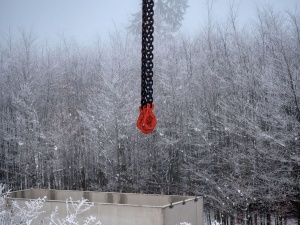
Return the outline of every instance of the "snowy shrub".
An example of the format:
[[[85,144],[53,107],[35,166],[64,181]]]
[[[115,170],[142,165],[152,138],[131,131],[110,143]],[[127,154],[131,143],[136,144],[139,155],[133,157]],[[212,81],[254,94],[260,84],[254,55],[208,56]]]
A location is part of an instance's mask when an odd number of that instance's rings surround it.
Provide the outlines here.
[[[6,206],[6,199],[9,195],[11,191],[5,191],[5,185],[0,184],[0,225],[8,225],[23,224],[29,225],[36,221],[36,220],[41,213],[45,212],[41,210],[46,200],[46,197],[25,201],[24,205],[22,208],[16,201],[12,201],[12,205],[10,209]],[[62,219],[56,218],[59,214],[58,207],[56,207],[54,212],[51,213],[49,225],[79,225],[79,222],[77,220],[78,215],[89,210],[93,205],[93,203],[88,203],[88,199],[83,199],[79,201],[74,201],[70,198],[66,200],[66,206],[67,214],[66,218]],[[100,221],[95,222],[96,218],[93,216],[88,216],[84,221],[83,225],[90,225],[93,223],[96,225],[101,225]]]
[[[219,223],[219,222],[215,220],[216,221],[212,222],[212,225],[221,225],[221,223]]]
[[[41,213],[44,213],[44,211],[41,211],[41,209],[46,199],[45,195],[43,198],[34,199],[34,200],[25,201],[25,205],[24,207],[20,207],[18,203],[15,201],[12,202],[11,216],[13,224],[24,224],[28,225],[32,223],[32,221],[38,217]]]
[[[10,190],[9,190],[5,192],[5,185],[4,185],[0,183],[0,209],[1,211],[5,208],[6,204],[6,197],[8,197],[10,193]]]
[[[2,225],[6,225],[13,224],[9,221],[11,221],[11,213],[5,210],[6,208],[6,197],[8,197],[10,193],[10,191],[5,191],[5,185],[1,184],[0,185],[0,224]]]
[[[70,198],[66,200],[66,206],[67,214],[66,218],[65,218],[61,220],[59,218],[55,218],[59,215],[58,208],[59,207],[56,207],[54,212],[51,213],[51,217],[50,218],[51,220],[50,225],[72,225],[70,224],[78,225],[80,224],[76,221],[78,215],[84,212],[89,210],[95,204],[91,203],[88,203],[88,200],[83,198],[79,201],[74,201]],[[89,225],[94,222],[95,222],[96,218],[93,216],[89,216],[84,220],[84,224],[82,225]],[[98,221],[94,224],[101,225],[101,221]]]
[[[5,191],[5,185],[1,184],[0,185],[0,224],[3,225],[8,225],[23,224],[30,225],[34,219],[35,219],[42,213],[41,208],[42,208],[45,201],[46,197],[28,201],[25,202],[25,206],[24,207],[20,207],[20,205],[15,201],[12,202],[12,206],[10,210],[9,211],[6,205],[6,199],[9,195],[11,191]]]

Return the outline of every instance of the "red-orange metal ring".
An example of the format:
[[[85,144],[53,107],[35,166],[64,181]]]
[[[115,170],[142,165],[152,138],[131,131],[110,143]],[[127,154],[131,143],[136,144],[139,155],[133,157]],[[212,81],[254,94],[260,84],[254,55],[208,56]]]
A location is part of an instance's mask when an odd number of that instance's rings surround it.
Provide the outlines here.
[[[148,103],[147,105],[143,107],[141,105],[140,110],[140,115],[137,121],[137,126],[144,134],[148,134],[152,132],[154,129],[157,123],[157,121],[153,112],[154,108],[154,104],[152,104],[152,105]]]

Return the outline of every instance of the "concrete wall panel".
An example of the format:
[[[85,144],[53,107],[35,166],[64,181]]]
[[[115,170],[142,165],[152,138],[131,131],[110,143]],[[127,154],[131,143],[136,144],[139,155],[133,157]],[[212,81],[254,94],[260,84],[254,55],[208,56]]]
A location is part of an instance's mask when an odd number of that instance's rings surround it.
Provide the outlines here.
[[[52,194],[53,191],[52,190],[38,189],[30,189],[27,191],[31,193],[30,194],[29,197],[26,198],[30,199],[34,199],[43,198],[45,195],[47,198],[47,199],[51,200],[50,193]]]
[[[98,208],[98,215],[102,223],[102,224],[121,225],[162,225],[162,213],[161,208],[152,208],[140,207],[124,205],[99,205]]]
[[[56,191],[55,196],[56,196],[56,200],[60,200],[65,201],[65,200],[70,198],[71,196],[72,200],[77,201],[82,199],[83,197],[83,191],[79,191],[63,190],[54,190]]]
[[[202,214],[197,212],[199,211],[197,210],[201,210],[201,206],[203,203],[203,199],[199,197],[198,201],[190,200],[186,201],[184,205],[183,202],[177,203],[171,206],[170,208],[170,206],[163,209],[164,221],[163,225],[178,225],[183,222],[185,222],[189,223],[193,225],[203,225],[202,217],[198,216]]]

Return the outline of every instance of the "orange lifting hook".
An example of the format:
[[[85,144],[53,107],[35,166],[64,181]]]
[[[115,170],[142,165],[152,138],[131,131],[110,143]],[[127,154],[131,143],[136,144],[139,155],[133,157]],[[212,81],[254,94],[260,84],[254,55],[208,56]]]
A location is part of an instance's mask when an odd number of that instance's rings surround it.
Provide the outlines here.
[[[152,107],[150,103],[149,103],[145,106],[140,106],[140,115],[137,121],[137,126],[144,134],[148,134],[152,132],[154,129],[157,123],[157,121],[153,112],[154,108],[154,104],[152,102]]]

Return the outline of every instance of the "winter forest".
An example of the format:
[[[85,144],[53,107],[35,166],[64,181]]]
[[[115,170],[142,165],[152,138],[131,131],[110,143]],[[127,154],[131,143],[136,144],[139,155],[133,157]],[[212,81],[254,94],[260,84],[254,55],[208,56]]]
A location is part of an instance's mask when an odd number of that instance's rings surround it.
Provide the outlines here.
[[[256,19],[247,28],[237,24],[238,14],[234,6],[229,6],[227,21],[217,22],[212,15],[213,4],[207,5],[207,24],[194,36],[177,33],[187,5],[187,1],[158,1],[155,10],[154,58],[154,98],[157,126],[152,134],[144,135],[135,126],[139,114],[140,94],[141,54],[139,12],[133,16],[131,26],[111,33],[109,42],[102,42],[100,38],[91,41],[89,46],[80,45],[74,39],[62,38],[59,44],[53,46],[39,39],[35,31],[20,30],[17,35],[6,34],[1,36],[0,45],[0,183],[6,184],[11,190],[38,188],[155,193],[204,196],[206,217],[213,217],[224,224],[244,223],[243,218],[247,214],[247,224],[257,224],[260,217],[270,225],[271,217],[275,217],[278,225],[285,224],[286,218],[293,216],[300,222],[300,16],[291,12],[277,11],[268,6],[257,9]]]

